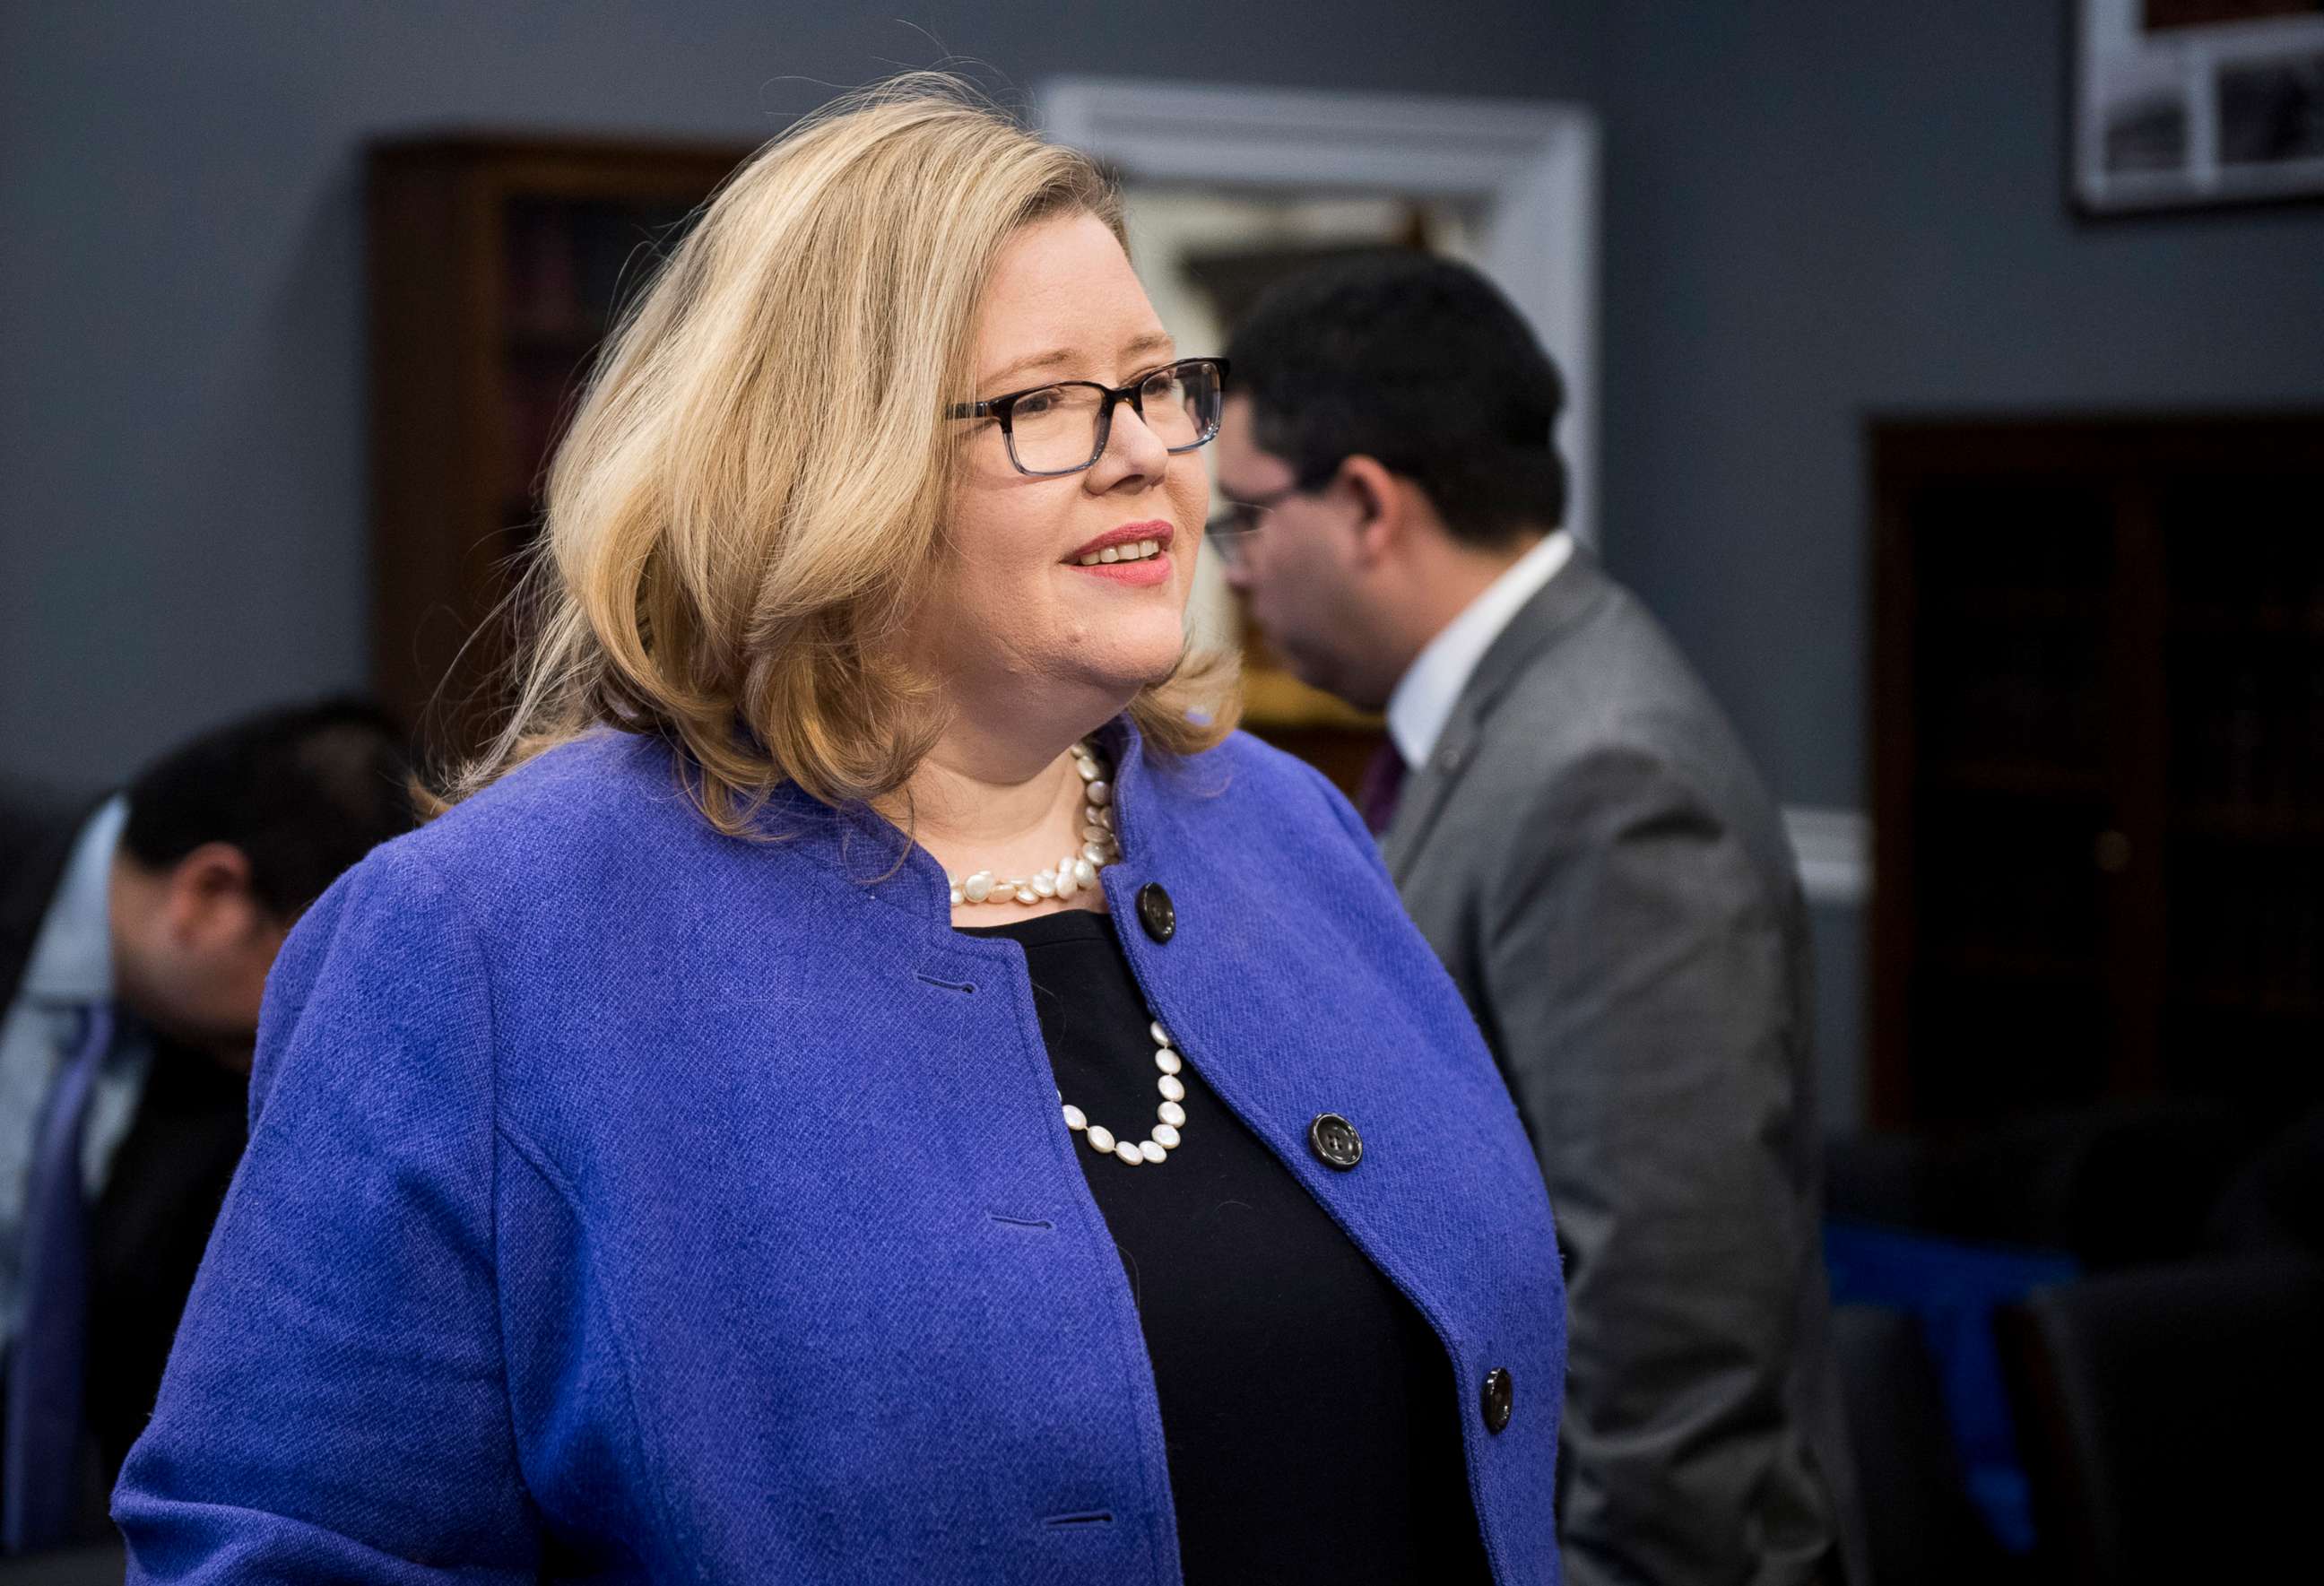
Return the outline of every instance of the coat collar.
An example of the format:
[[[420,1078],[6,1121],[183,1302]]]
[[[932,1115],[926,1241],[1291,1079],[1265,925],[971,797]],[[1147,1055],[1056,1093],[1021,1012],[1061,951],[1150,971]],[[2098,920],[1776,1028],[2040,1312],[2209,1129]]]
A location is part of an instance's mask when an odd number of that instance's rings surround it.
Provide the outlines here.
[[[1452,788],[1474,758],[1475,748],[1493,707],[1534,659],[1602,602],[1613,587],[1592,550],[1577,544],[1567,566],[1522,606],[1481,658],[1467,682],[1426,765],[1413,768],[1397,816],[1382,837],[1383,856],[1398,886],[1405,883]]]
[[[83,823],[51,901],[25,960],[18,994],[39,1002],[65,1005],[108,1001],[114,995],[108,881],[129,811],[125,796],[115,795]]]

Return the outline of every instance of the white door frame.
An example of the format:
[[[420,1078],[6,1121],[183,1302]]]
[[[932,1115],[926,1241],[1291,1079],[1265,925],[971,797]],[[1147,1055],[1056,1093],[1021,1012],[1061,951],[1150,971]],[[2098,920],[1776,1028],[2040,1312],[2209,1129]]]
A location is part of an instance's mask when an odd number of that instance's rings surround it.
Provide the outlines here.
[[[1064,77],[1044,82],[1036,94],[1036,116],[1049,136],[1097,157],[1132,181],[1316,193],[1337,190],[1463,202],[1480,212],[1481,267],[1508,294],[1554,358],[1566,384],[1567,405],[1558,438],[1572,480],[1567,523],[1583,542],[1598,543],[1597,267],[1600,133],[1593,112],[1567,104],[1201,85],[1096,77]]]

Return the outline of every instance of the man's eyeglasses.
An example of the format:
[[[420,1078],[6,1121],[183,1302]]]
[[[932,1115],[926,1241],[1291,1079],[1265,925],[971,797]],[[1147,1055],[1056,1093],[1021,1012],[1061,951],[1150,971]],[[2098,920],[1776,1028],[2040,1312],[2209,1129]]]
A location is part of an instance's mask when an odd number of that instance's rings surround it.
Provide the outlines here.
[[[1225,566],[1240,566],[1247,551],[1248,537],[1260,528],[1276,507],[1303,488],[1297,481],[1259,497],[1240,500],[1222,498],[1222,509],[1205,524],[1205,537]]]
[[[1062,382],[951,407],[947,416],[955,419],[994,419],[1000,423],[1013,466],[1028,475],[1051,476],[1077,473],[1094,465],[1106,449],[1115,405],[1126,401],[1173,454],[1190,451],[1210,441],[1218,432],[1227,364],[1222,358],[1199,358],[1180,361],[1148,373],[1125,386],[1109,387],[1094,382]]]

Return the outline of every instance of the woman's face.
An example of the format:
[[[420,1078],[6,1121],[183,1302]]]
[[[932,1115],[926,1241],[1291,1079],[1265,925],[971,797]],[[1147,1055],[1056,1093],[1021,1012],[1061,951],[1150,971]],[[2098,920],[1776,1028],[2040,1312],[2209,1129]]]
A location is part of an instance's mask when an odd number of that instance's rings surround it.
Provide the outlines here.
[[[947,566],[919,630],[947,684],[1002,703],[1029,688],[1084,694],[1109,713],[1176,666],[1208,496],[1208,478],[1196,451],[1176,455],[1125,401],[1113,408],[1109,443],[1094,465],[1081,472],[1045,478],[1019,472],[996,420],[965,420],[966,466],[947,521]],[[1023,227],[1000,254],[984,299],[975,340],[973,397],[983,400],[1059,381],[1089,381],[1117,388],[1178,357],[1118,243],[1103,223],[1084,213]],[[1111,545],[1119,558],[1139,557],[1139,541],[1158,544],[1157,555],[1083,566],[1083,558]]]

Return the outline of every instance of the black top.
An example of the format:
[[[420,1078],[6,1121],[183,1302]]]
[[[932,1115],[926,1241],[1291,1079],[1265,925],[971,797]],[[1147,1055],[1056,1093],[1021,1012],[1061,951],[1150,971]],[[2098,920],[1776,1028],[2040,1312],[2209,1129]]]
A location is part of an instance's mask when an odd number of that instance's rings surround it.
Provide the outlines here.
[[[1075,1151],[1129,1274],[1152,1365],[1167,1443],[1185,1581],[1194,1586],[1318,1580],[1342,1586],[1425,1581],[1451,1586],[1489,1581],[1466,1479],[1456,1391],[1445,1351],[1417,1311],[1370,1263],[1271,1151],[1208,1090],[1195,1072],[1198,1055],[1185,1055],[1182,1143],[1163,1164],[1127,1165],[1075,1138]],[[1063,1097],[1122,1139],[1147,1139],[1160,1100],[1148,1010],[1107,918],[1087,911],[1068,911],[965,933],[1006,937],[1025,947],[1041,1028]]]
[[[152,1416],[175,1330],[246,1140],[248,1074],[226,1068],[208,1054],[157,1037],[134,1120],[114,1153],[105,1191],[91,1210],[88,1230],[88,1314],[85,1418],[97,1441],[108,1492],[130,1448]],[[109,1522],[97,1535],[111,1536]]]

